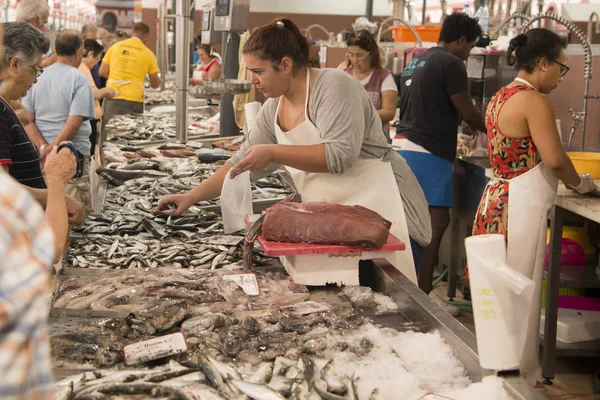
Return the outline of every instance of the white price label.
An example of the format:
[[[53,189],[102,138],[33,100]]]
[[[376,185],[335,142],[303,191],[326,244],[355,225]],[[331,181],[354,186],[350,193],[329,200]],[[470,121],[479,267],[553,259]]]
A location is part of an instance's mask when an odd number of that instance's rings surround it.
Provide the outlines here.
[[[468,78],[481,79],[483,78],[483,74],[485,62],[485,57],[481,55],[473,55],[468,58],[467,65],[467,72]]]
[[[215,236],[208,238],[207,243],[216,245],[235,246],[239,245],[244,239],[244,237],[243,236],[221,235],[219,236]]]
[[[177,332],[172,334],[146,340],[125,346],[123,347],[125,362],[126,365],[132,365],[149,361],[181,353],[187,350],[188,346],[184,334],[181,332]]]
[[[320,303],[313,301],[306,301],[289,306],[283,307],[282,309],[298,315],[304,315],[319,312],[329,311],[330,306]]]
[[[256,277],[255,273],[243,273],[241,274],[232,274],[224,275],[223,279],[235,282],[243,290],[245,294],[252,296],[260,295],[260,291]]]

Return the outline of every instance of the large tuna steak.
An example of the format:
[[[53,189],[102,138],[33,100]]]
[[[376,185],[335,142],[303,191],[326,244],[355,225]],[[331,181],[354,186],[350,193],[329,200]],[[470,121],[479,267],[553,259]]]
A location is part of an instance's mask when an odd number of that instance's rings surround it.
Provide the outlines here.
[[[267,241],[302,243],[345,245],[371,247],[380,247],[386,243],[391,223],[383,218],[378,213],[361,206],[348,206],[325,202],[311,203],[280,202],[267,209],[262,229],[263,236]]]

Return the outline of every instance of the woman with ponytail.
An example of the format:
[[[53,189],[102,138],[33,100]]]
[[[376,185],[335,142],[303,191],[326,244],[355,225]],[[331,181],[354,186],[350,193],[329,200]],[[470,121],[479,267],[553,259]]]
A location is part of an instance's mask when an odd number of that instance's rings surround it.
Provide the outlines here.
[[[544,267],[547,214],[554,202],[558,180],[562,181],[567,187],[580,193],[588,193],[596,188],[590,175],[579,175],[563,148],[556,124],[552,106],[546,95],[555,89],[569,70],[567,66],[566,39],[549,30],[543,29],[533,29],[512,39],[507,52],[508,65],[514,65],[518,73],[518,77],[494,96],[488,105],[486,119],[489,152],[493,175],[484,192],[476,214],[472,235],[491,234],[504,234],[507,244],[507,264],[536,283],[536,288],[529,320],[526,343],[520,368],[530,384],[536,384],[537,358],[540,314],[542,272]]]
[[[420,247],[430,242],[431,227],[427,204],[422,189],[402,157],[390,147],[382,131],[382,122],[372,102],[360,82],[345,72],[337,69],[315,69],[309,67],[309,43],[292,21],[284,18],[258,28],[243,46],[243,55],[246,66],[252,73],[251,83],[268,98],[258,113],[255,124],[241,150],[210,178],[187,194],[170,196],[159,202],[159,209],[165,209],[170,202],[177,205],[176,214],[181,213],[195,203],[219,196],[225,179],[233,178],[247,171],[254,171],[253,177],[267,174],[280,166],[285,166],[291,175],[303,201],[321,201],[361,205],[376,211],[392,223],[391,232],[407,244],[413,239]],[[402,260],[394,262],[407,276],[416,279],[410,246],[398,255]]]

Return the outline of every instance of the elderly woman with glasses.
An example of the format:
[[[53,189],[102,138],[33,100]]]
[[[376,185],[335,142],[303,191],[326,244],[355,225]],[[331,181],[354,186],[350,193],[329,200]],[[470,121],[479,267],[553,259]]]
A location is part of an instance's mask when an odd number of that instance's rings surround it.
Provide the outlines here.
[[[389,135],[389,122],[393,120],[396,114],[398,90],[396,83],[390,71],[383,68],[379,49],[375,39],[369,31],[365,30],[361,30],[350,35],[347,41],[348,50],[346,62],[341,64],[340,68],[359,80],[367,92],[369,97],[373,102],[378,114],[382,121],[383,125],[383,130],[387,140],[391,143],[391,139]]]
[[[40,165],[38,150],[28,137],[16,113],[9,102],[16,101],[25,96],[42,72],[41,61],[44,54],[49,50],[49,40],[37,29],[26,22],[14,22],[3,24],[4,51],[3,60],[4,65],[3,80],[0,90],[0,132],[3,139],[0,143],[0,163],[18,181],[28,186],[36,188],[46,188]]]
[[[17,115],[9,103],[24,97],[43,71],[41,64],[42,57],[48,51],[50,43],[43,33],[31,25],[25,22],[9,22],[2,24],[3,47],[4,51],[3,58],[2,82],[0,89],[0,167],[25,187],[43,207],[48,206],[48,185],[52,184],[42,174],[39,151],[29,138]],[[64,187],[62,193],[66,202],[69,223],[74,226],[83,223],[85,216],[83,205],[70,197],[64,195]],[[58,221],[54,218],[60,218],[60,214],[53,213],[50,207],[48,217],[58,228],[64,221]],[[56,245],[62,248],[64,241]]]
[[[514,65],[519,74],[516,79],[497,93],[489,103],[486,115],[488,143],[493,176],[485,190],[477,211],[472,235],[491,234],[503,234],[507,243],[507,264],[534,281],[538,287],[533,300],[534,310],[531,314],[526,348],[520,367],[530,384],[535,384],[538,359],[537,353],[539,332],[541,283],[544,266],[547,214],[554,202],[558,180],[562,181],[567,187],[580,193],[589,193],[595,189],[595,184],[589,175],[579,175],[563,148],[551,104],[546,95],[555,89],[568,71],[566,49],[566,39],[549,30],[543,29],[533,29],[512,39],[507,52],[508,65]]]

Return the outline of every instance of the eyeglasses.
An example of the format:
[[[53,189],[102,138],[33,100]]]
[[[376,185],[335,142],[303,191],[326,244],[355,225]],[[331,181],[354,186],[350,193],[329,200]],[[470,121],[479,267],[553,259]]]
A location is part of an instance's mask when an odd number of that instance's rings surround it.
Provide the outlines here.
[[[560,77],[564,77],[569,71],[571,69],[567,66],[555,60],[550,60],[558,64],[560,68]]]
[[[29,66],[34,69],[35,74],[36,78],[39,78],[44,71],[43,67],[38,68],[37,66],[33,65]]]
[[[355,54],[347,52],[346,55],[349,59],[352,58],[356,58],[354,59],[360,60],[364,58],[365,57],[370,54],[370,52],[364,53],[357,53]]]

